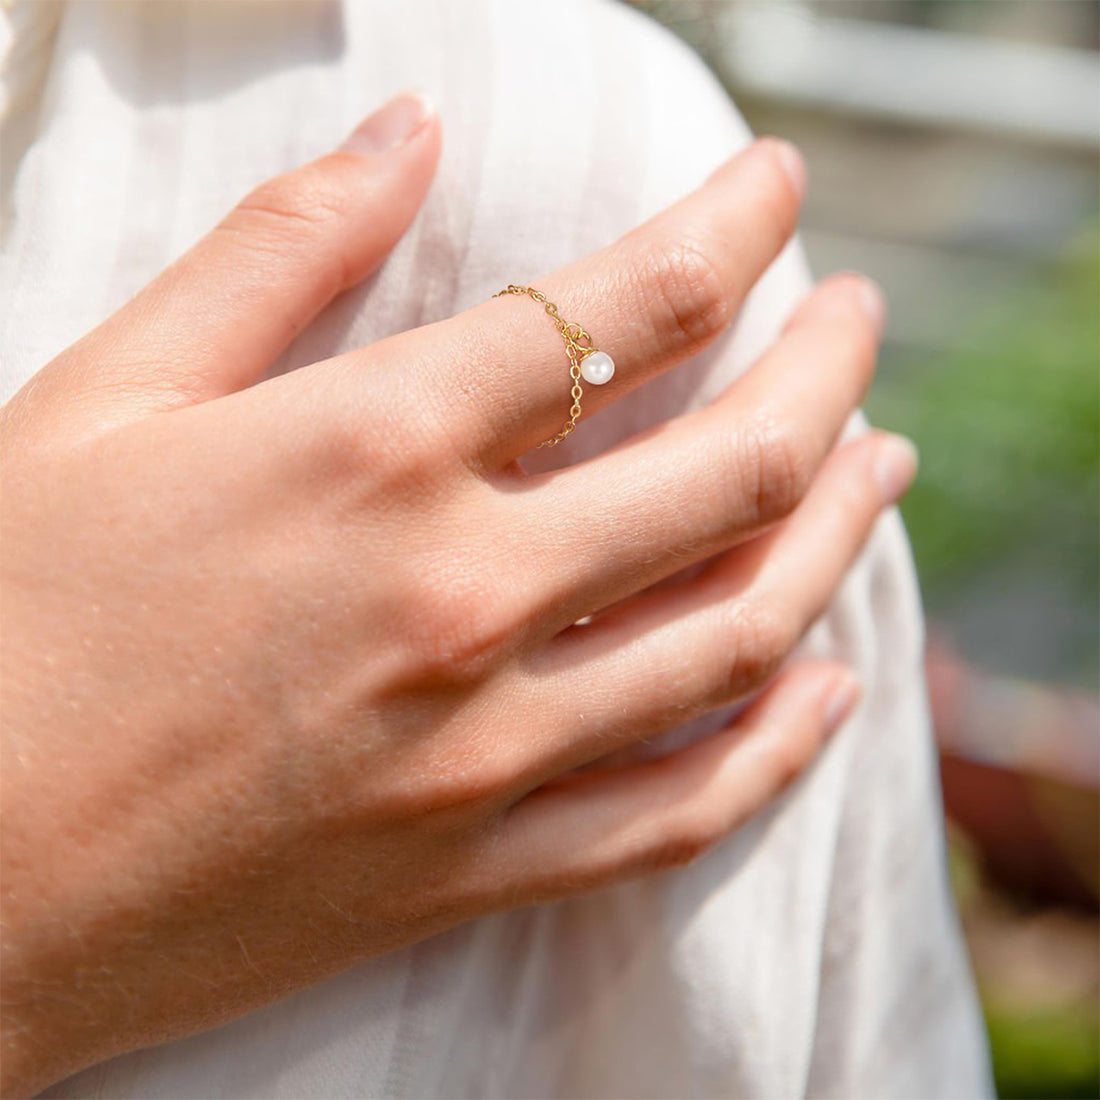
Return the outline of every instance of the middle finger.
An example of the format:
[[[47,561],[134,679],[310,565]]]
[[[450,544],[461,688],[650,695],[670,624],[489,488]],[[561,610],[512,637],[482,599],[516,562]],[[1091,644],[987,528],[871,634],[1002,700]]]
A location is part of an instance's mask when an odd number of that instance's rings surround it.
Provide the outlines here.
[[[826,280],[801,306],[776,344],[715,402],[630,439],[605,454],[566,469],[522,478],[522,491],[505,492],[516,530],[538,529],[539,539],[523,556],[526,586],[547,635],[677,572],[681,568],[752,537],[793,511],[805,494],[872,377],[883,308],[877,287],[860,276],[843,275]]]

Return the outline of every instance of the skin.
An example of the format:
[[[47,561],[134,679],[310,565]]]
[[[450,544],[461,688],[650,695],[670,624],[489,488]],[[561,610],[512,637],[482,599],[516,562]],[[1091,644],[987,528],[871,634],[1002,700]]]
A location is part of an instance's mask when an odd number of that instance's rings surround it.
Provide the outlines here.
[[[439,119],[429,112],[401,145],[366,154],[371,120],[351,146],[264,184],[126,306],[51,362],[3,409],[3,1095],[26,1095],[105,1057],[209,1028],[352,965],[480,915],[584,892],[691,861],[772,799],[801,771],[857,702],[854,676],[832,663],[788,663],[788,654],[827,606],[881,511],[903,494],[915,471],[911,445],[880,432],[834,446],[873,374],[883,306],[871,283],[851,274],[825,280],[755,366],[714,403],[565,471],[527,476],[516,458],[560,428],[567,405],[560,336],[531,299],[507,297],[286,375],[261,380],[272,360],[332,297],[371,274],[401,237],[429,189],[442,141]],[[614,380],[585,390],[585,416],[700,350],[721,331],[795,228],[805,177],[796,151],[768,138],[728,161],[695,191],[612,245],[534,283],[616,358]],[[654,762],[587,768],[617,750],[754,692],[756,698],[727,729]],[[657,583],[706,558],[706,569],[682,585]],[[499,371],[522,347],[523,369]]]

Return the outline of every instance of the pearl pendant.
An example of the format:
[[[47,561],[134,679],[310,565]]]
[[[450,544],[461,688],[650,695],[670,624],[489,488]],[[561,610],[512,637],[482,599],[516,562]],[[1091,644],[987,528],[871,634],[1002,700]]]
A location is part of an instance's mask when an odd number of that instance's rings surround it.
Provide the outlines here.
[[[608,354],[602,351],[597,351],[581,359],[580,368],[582,377],[588,382],[594,385],[603,385],[611,379],[615,370],[614,362]]]

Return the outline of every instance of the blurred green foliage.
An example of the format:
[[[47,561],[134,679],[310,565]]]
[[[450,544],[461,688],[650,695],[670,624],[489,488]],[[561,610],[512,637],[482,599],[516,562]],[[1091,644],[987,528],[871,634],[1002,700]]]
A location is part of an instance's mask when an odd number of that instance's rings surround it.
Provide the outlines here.
[[[1097,1042],[1098,1023],[1096,1005],[1066,1006],[1045,1011],[1002,1010],[987,1002],[986,1015],[998,1091],[1001,1100],[1095,1100],[1100,1094],[1100,1049]]]
[[[867,404],[872,420],[911,435],[921,449],[921,472],[903,507],[924,585],[930,593],[943,593],[997,559],[1022,558],[1034,569],[1053,569],[1093,606],[1100,597],[1098,547],[1100,523],[1100,277],[1100,233],[1094,228],[1061,260],[1042,272],[1027,292],[976,321],[964,344],[931,369],[896,370],[880,379]]]
[[[921,450],[921,471],[902,507],[930,614],[949,621],[977,581],[993,575],[999,583],[1037,588],[1083,610],[1083,624],[1054,671],[1062,679],[1095,690],[1100,659],[1100,634],[1088,625],[1100,597],[1100,229],[1095,223],[1061,258],[1036,270],[1032,285],[971,322],[949,351],[932,363],[905,349],[893,349],[866,404],[872,422],[910,434]]]

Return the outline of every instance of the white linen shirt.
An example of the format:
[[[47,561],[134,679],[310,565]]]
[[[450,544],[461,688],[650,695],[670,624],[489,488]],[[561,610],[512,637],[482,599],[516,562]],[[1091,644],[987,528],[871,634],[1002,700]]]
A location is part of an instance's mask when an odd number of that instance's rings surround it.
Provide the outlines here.
[[[947,881],[939,790],[922,671],[922,612],[900,518],[888,514],[805,649],[850,661],[865,686],[862,705],[807,774],[775,804],[693,866],[582,898],[483,919],[357,967],[208,1033],[117,1057],[47,1089],[44,1096],[161,1098],[516,1097],[976,1098],[991,1096],[985,1040]],[[689,191],[750,136],[716,79],[687,47],[646,17],[610,0],[343,0],[308,2],[17,2],[4,16],[0,396],[5,401],[46,361],[118,307],[258,182],[334,147],[361,117],[406,86],[424,88],[439,106],[444,132],[442,161],[423,209],[378,274],[331,306],[277,366],[288,370],[465,309],[512,282],[524,283],[603,246]],[[538,455],[543,467],[595,454],[627,434],[712,399],[768,345],[810,282],[798,245],[791,245],[765,276],[730,329],[703,353],[583,424],[564,446]],[[669,736],[682,740],[714,729],[721,715]]]

